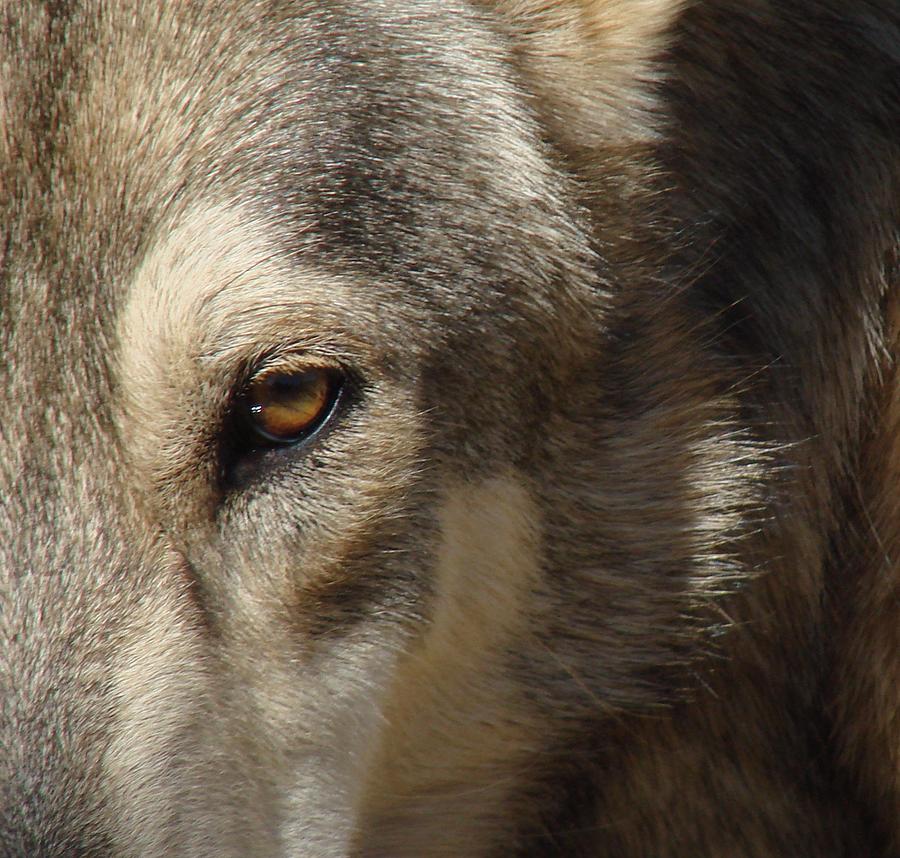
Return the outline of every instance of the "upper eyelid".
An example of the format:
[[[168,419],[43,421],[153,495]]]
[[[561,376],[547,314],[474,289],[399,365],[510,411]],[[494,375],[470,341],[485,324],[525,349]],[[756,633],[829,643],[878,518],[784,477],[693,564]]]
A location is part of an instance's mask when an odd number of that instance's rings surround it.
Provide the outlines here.
[[[280,350],[247,362],[238,377],[235,387],[239,391],[253,383],[275,374],[299,373],[315,369],[322,369],[347,375],[351,375],[342,363],[333,357],[307,351],[299,352],[288,352]]]

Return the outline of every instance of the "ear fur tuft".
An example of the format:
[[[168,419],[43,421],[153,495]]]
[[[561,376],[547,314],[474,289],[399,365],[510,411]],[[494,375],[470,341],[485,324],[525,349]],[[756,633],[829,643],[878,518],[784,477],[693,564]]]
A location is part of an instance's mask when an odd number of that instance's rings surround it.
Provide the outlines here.
[[[654,138],[652,82],[660,76],[654,60],[666,47],[667,35],[684,4],[681,0],[491,0],[476,0],[477,4],[493,12],[512,40],[521,73],[536,96],[536,108],[554,139],[569,153],[622,142],[632,144]]]

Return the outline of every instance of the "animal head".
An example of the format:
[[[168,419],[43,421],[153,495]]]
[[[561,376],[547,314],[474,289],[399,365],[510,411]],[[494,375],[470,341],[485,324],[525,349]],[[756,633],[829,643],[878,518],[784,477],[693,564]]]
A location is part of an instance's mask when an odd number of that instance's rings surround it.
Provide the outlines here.
[[[673,276],[678,245],[659,210],[655,61],[677,5],[663,2],[547,4],[226,2],[7,3],[0,32],[0,349],[0,852],[12,855],[383,855],[471,854],[509,835],[532,787],[566,747],[631,714],[651,715],[681,696],[723,622],[715,600],[751,576],[739,542],[758,526],[760,444],[741,425],[736,393],[678,290],[694,274]]]

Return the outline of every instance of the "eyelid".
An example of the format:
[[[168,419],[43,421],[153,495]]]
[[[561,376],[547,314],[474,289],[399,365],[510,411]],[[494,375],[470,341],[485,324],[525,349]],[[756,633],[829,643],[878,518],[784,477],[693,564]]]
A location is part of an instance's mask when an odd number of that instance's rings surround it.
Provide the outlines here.
[[[244,371],[239,378],[236,388],[242,390],[255,382],[263,380],[270,375],[283,373],[288,374],[320,369],[346,375],[348,374],[341,363],[331,357],[307,352],[297,353],[279,351],[263,354],[247,364]]]

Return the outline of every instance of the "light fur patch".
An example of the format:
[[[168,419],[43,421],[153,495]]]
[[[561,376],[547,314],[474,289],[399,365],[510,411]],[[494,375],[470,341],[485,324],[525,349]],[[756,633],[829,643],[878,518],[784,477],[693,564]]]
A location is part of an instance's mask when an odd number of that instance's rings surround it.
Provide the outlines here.
[[[132,457],[142,472],[151,474],[155,483],[178,478],[195,466],[196,451],[191,442],[206,434],[219,415],[209,413],[210,399],[225,398],[241,366],[249,366],[274,349],[290,352],[314,351],[325,359],[335,350],[333,331],[341,331],[341,345],[353,349],[354,335],[347,330],[349,319],[356,320],[358,330],[379,330],[369,322],[373,311],[367,306],[364,290],[313,269],[290,264],[271,236],[274,227],[236,205],[192,209],[183,216],[146,255],[134,278],[119,325],[119,377],[124,379],[122,423]]]
[[[445,660],[457,664],[462,660],[472,666],[479,666],[484,658],[511,636],[521,631],[523,603],[539,579],[539,521],[536,506],[522,481],[515,476],[494,477],[474,486],[464,485],[450,490],[440,513],[441,540],[436,579],[437,600],[433,622],[425,641],[424,658],[436,664],[442,672],[446,666]]]
[[[119,325],[119,377],[128,381],[122,390],[124,435],[129,438],[129,451],[141,471],[152,472],[159,463],[165,463],[165,473],[154,475],[157,481],[177,474],[191,466],[194,452],[187,440],[206,430],[210,416],[184,392],[203,382],[197,377],[200,355],[240,349],[242,320],[257,304],[279,300],[278,289],[285,279],[285,269],[257,226],[239,210],[222,207],[188,212],[177,227],[170,230],[163,241],[149,252],[134,278]],[[167,425],[177,426],[179,431],[160,435]]]
[[[537,104],[550,128],[570,147],[581,149],[642,140],[652,136],[653,123],[648,121],[654,105],[648,84],[659,77],[653,60],[666,45],[666,35],[683,6],[683,0],[564,0],[552,4],[542,0],[479,0],[498,15],[507,27],[519,54],[520,63],[535,92]]]
[[[331,653],[299,666],[291,632],[269,622],[259,629],[247,625],[242,614],[226,624],[213,652],[186,624],[174,600],[134,605],[127,636],[118,644],[113,693],[118,705],[111,743],[104,760],[104,780],[111,809],[110,823],[122,855],[258,856],[265,858],[344,858],[357,821],[360,794],[382,721],[380,707],[398,650],[397,630],[383,632],[381,646],[373,647],[365,635],[345,638]]]
[[[505,815],[497,811],[509,798],[507,788],[516,781],[511,769],[535,746],[535,728],[523,711],[518,694],[506,677],[503,662],[505,650],[527,635],[527,608],[540,574],[540,523],[536,504],[522,481],[511,474],[449,489],[440,514],[441,543],[437,558],[434,611],[428,628],[398,670],[385,710],[386,733],[370,779],[363,811],[363,830],[377,832],[360,845],[365,855],[444,856],[480,854],[479,847],[495,834],[493,821]],[[468,784],[486,784],[473,791]]]
[[[110,745],[104,759],[104,783],[111,812],[109,822],[122,856],[140,856],[179,853],[201,856],[239,856],[251,849],[260,857],[277,854],[260,810],[259,796],[250,796],[255,780],[240,778],[244,795],[239,807],[230,784],[241,764],[233,748],[227,751],[227,720],[211,711],[213,681],[204,654],[174,598],[165,598],[160,591],[152,601],[133,604],[126,628],[116,646],[112,690],[117,709]]]

